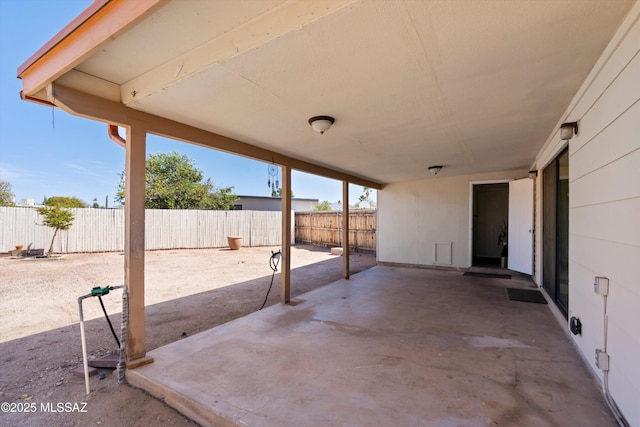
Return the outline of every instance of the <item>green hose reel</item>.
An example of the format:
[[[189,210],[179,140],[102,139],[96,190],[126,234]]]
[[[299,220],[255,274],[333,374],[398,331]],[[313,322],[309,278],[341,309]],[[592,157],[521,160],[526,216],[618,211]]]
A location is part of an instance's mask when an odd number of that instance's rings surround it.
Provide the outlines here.
[[[91,296],[101,296],[109,294],[110,290],[114,288],[110,287],[106,287],[102,288],[98,286],[91,289]]]

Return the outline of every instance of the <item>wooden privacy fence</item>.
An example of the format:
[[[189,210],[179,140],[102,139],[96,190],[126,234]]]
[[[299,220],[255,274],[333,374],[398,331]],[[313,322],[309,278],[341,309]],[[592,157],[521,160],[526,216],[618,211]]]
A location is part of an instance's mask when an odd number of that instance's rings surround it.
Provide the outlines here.
[[[328,247],[342,246],[342,211],[315,211],[313,212],[295,212],[295,242],[317,246]],[[351,249],[365,251],[376,251],[376,219],[375,210],[357,210],[349,212],[349,241]]]
[[[228,245],[226,236],[243,236],[243,246],[277,246],[281,244],[281,213],[264,211],[211,211],[189,210],[145,210],[145,249],[207,248],[224,247]],[[66,231],[59,231],[55,239],[53,251],[57,253],[94,252],[124,251],[124,211],[120,209],[86,209],[71,209],[75,219],[70,229]],[[54,230],[42,225],[42,218],[34,208],[10,207],[0,207],[0,252],[6,252],[14,249],[17,244],[26,247],[48,249]]]

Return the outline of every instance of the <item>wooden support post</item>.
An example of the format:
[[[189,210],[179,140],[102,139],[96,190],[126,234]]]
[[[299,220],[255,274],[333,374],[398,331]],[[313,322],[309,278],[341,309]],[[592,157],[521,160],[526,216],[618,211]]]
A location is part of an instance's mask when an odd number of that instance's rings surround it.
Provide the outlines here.
[[[281,299],[283,303],[288,303],[290,299],[290,283],[291,251],[291,220],[292,222],[291,210],[292,206],[291,201],[291,168],[283,165],[282,170],[282,254],[281,281]]]
[[[342,217],[343,215],[342,227],[343,269],[343,275],[344,279],[350,279],[350,269],[349,230],[349,181],[343,181],[343,210]]]
[[[146,154],[146,129],[142,123],[137,123],[130,126],[127,131],[126,149],[125,204],[125,285],[128,295],[128,321],[126,339],[126,355],[127,365],[131,362],[139,364],[138,360],[146,357],[145,336],[144,270],[145,262],[145,166]]]

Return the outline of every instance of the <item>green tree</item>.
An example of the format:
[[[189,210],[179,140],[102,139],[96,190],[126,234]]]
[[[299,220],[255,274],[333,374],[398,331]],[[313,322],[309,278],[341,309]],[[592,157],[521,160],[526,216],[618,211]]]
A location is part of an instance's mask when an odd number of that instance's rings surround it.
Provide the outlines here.
[[[0,180],[0,206],[15,206],[14,199],[15,195],[12,191],[12,185],[7,181]]]
[[[233,187],[222,187],[214,188],[209,179],[208,178],[206,185],[208,193],[207,195],[196,208],[198,209],[211,210],[231,210],[234,206],[234,202],[238,199],[237,195],[233,193]]]
[[[43,225],[53,228],[54,232],[49,249],[47,253],[47,257],[51,255],[55,238],[59,230],[68,230],[71,226],[75,218],[69,210],[57,205],[52,206],[48,206],[37,208],[38,213],[43,216]]]
[[[149,155],[146,160],[146,166],[145,209],[193,209],[230,210],[238,197],[232,192],[233,187],[215,187],[210,178],[203,180],[203,172],[196,168],[194,161],[187,156],[174,151],[170,153],[161,153],[154,155]],[[120,174],[121,179],[116,196],[116,202],[125,203],[125,171]]]
[[[315,206],[314,210],[317,211],[329,211],[332,209],[329,201],[326,200],[322,202]]]
[[[56,206],[64,208],[86,208],[88,205],[80,199],[76,197],[55,196],[46,198],[43,205],[52,207]]]

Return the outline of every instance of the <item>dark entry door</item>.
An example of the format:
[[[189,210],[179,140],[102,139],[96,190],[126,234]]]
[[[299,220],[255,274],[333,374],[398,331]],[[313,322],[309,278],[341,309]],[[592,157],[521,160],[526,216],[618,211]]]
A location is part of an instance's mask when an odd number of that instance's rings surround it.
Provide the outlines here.
[[[505,233],[504,243],[506,243],[506,233],[508,225],[509,209],[509,183],[498,183],[494,184],[477,184],[473,186],[473,266],[500,266],[504,246],[499,237]]]

